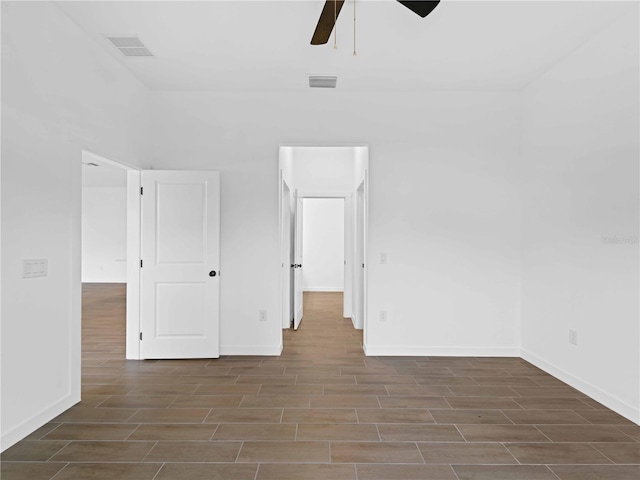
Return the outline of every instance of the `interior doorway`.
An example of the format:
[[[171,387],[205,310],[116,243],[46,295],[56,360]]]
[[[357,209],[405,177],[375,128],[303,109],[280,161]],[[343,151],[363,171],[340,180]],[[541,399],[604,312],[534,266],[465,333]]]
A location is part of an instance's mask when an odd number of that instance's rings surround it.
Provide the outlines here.
[[[103,212],[118,205],[117,226],[105,224],[105,215],[99,210],[84,217],[95,222],[92,227],[101,229],[94,239],[101,244],[111,243],[107,238],[116,235],[118,254],[106,253],[99,266],[121,261],[126,264],[109,280],[126,284],[126,359],[167,358],[215,358],[219,357],[220,219],[220,172],[201,171],[142,170],[83,150],[82,161],[86,177],[100,177],[99,172],[111,172],[111,176],[118,179],[118,191],[124,190],[126,198],[120,193],[118,200],[102,195],[101,206]],[[85,249],[80,249],[80,265],[97,263],[82,257],[85,251],[93,250],[85,245]],[[81,201],[86,214],[89,203]],[[106,182],[105,174],[95,182]],[[98,267],[94,274],[105,270]],[[123,247],[122,237],[127,238]]]
[[[281,254],[281,327],[286,330],[292,326],[297,330],[304,317],[304,292],[342,291],[342,317],[351,320],[354,328],[365,329],[366,304],[366,272],[362,266],[365,262],[356,263],[356,259],[364,257],[366,250],[366,188],[368,164],[368,147],[280,147],[280,208]],[[306,252],[318,238],[306,238],[314,228],[321,242],[327,243],[329,239],[318,233],[322,221],[315,225],[313,220],[309,222],[305,221],[309,208],[312,215],[321,209],[324,201],[338,211],[342,228],[336,228],[336,217],[333,218],[333,250],[334,262],[313,258],[314,252]],[[356,202],[358,187],[361,187],[361,208],[360,217],[362,228],[357,236]],[[340,237],[340,248],[336,248],[336,235]],[[357,298],[363,306],[357,312]],[[328,221],[326,211],[322,216]],[[307,261],[307,253],[313,255]],[[341,281],[335,281],[338,275]]]
[[[83,298],[90,302],[99,297],[103,302],[110,291],[119,302],[126,296],[125,316],[126,320],[124,350],[124,357],[131,359],[139,359],[139,344],[137,336],[139,329],[139,270],[138,266],[140,255],[140,170],[126,164],[83,150],[81,159],[82,163],[81,229],[82,233],[81,248],[81,280],[83,287]]]
[[[285,216],[285,241],[283,247],[283,257],[291,257],[290,269],[292,273],[285,281],[289,281],[291,285],[283,290],[283,303],[285,307],[283,318],[283,328],[293,327],[297,331],[304,316],[305,299],[310,292],[341,293],[343,318],[352,318],[351,310],[352,285],[350,271],[347,265],[352,266],[351,237],[351,218],[347,216],[347,204],[351,207],[351,196],[347,194],[305,194],[295,190],[291,210]],[[288,325],[284,321],[287,317],[291,319]],[[290,301],[287,300],[287,291],[290,291]],[[318,295],[314,298],[324,298]],[[285,309],[290,304],[290,310]]]
[[[304,300],[299,302],[293,307],[302,310],[304,305],[310,306],[314,303],[322,305],[326,308],[332,307],[337,303],[343,303],[343,318],[349,316],[344,314],[344,299],[346,266],[345,253],[347,246],[345,234],[345,209],[346,197],[305,197],[300,199],[304,215],[301,215],[295,220],[301,222],[301,249],[296,251],[297,271],[300,275],[298,289]],[[302,311],[296,310],[294,327],[297,331],[303,316]],[[313,315],[307,315],[306,324],[313,320]],[[297,243],[295,248],[300,248]]]
[[[302,286],[304,292],[344,292],[345,280],[345,251],[346,247],[345,236],[345,198],[307,197],[303,198],[304,212],[302,231],[302,248],[304,259],[304,267],[302,271]]]

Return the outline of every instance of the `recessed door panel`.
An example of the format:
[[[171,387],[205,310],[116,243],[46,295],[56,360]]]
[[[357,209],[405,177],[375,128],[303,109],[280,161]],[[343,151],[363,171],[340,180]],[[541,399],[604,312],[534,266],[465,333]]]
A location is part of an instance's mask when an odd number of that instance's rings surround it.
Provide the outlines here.
[[[204,184],[186,184],[156,183],[157,207],[157,230],[156,241],[157,263],[202,263],[205,257],[206,232],[202,230],[207,226],[206,211],[207,192]]]
[[[187,337],[205,337],[207,333],[205,292],[207,286],[203,283],[157,283],[156,288],[156,320],[154,333],[156,338]]]

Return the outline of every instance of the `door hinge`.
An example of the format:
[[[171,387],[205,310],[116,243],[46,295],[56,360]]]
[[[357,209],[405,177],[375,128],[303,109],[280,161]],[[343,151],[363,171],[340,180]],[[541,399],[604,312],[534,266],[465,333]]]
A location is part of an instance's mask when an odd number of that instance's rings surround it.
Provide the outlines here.
[[[140,190],[140,194],[143,195],[143,187],[141,187]]]
[[[143,260],[140,260],[140,268],[144,267],[143,266]]]
[[[142,341],[143,335],[141,331],[139,335],[140,341]]]

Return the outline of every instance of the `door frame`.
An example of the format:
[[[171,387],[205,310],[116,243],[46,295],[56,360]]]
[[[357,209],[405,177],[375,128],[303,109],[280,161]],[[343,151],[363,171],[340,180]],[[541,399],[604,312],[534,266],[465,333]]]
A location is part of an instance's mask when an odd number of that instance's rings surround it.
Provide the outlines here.
[[[344,240],[345,244],[344,255],[344,286],[343,317],[353,319],[353,304],[356,292],[354,288],[356,280],[355,276],[356,230],[356,223],[357,217],[354,213],[355,192],[346,191],[298,190],[298,198],[303,200],[308,198],[323,199],[344,199]],[[288,317],[284,302],[287,297],[285,273],[288,269],[282,268],[280,286],[281,309],[280,314],[283,329],[289,328],[289,322],[285,323],[285,317]],[[285,252],[285,237],[284,226],[281,222],[280,228],[281,240],[281,259],[288,258],[288,252]],[[283,218],[283,181],[281,181],[280,198],[280,222]],[[365,267],[363,299],[366,306],[366,289],[367,277]],[[363,239],[366,247],[366,187],[365,190],[365,229]],[[360,328],[365,329],[365,322],[359,322]],[[363,317],[367,318],[365,314],[363,309]],[[292,244],[290,250],[294,249]],[[296,227],[291,224],[291,228]]]
[[[304,198],[345,198],[345,241],[351,243],[345,250],[345,254],[350,251],[352,262],[355,257],[355,223],[356,219],[353,210],[357,188],[364,182],[364,226],[363,237],[365,261],[368,254],[369,172],[369,162],[370,154],[368,145],[360,144],[337,144],[329,145],[297,144],[280,144],[279,149],[278,172],[278,202],[280,246],[279,252],[281,261],[286,256],[283,252],[284,244],[284,230],[282,222],[283,214],[283,180],[286,180],[290,189],[297,187],[293,183],[289,185],[289,178],[284,174],[285,170],[289,170],[294,159],[289,149],[294,148],[311,148],[338,147],[353,148],[356,172],[362,171],[361,176],[356,177],[356,182],[349,191],[314,191],[300,190],[299,194]],[[289,323],[282,320],[286,313],[284,308],[285,284],[283,269],[281,269],[279,295],[280,312],[278,325],[281,341],[280,346],[281,352],[283,347],[283,338],[282,329],[289,328]],[[363,350],[366,356],[367,334],[367,325],[368,269],[365,268],[363,283],[363,318],[360,324],[363,331]],[[353,309],[354,293],[353,289],[355,282],[354,269],[345,269],[345,271],[350,270],[351,276],[349,284],[352,288],[350,304],[343,303],[343,315],[347,313],[352,314],[347,308]],[[351,231],[351,237],[347,240],[347,231]]]
[[[353,249],[355,237],[353,218],[353,193],[346,191],[316,191],[318,190],[306,191],[298,191],[298,195],[302,200],[307,199],[343,199],[344,203],[343,219],[344,225],[344,262],[343,279],[344,285],[343,318],[350,318],[352,314],[353,292],[353,287],[352,283],[353,276],[354,254]]]
[[[88,162],[94,161],[117,168],[125,170],[127,174],[126,194],[127,198],[127,238],[126,242],[127,260],[126,275],[127,279],[126,290],[126,338],[125,342],[126,350],[125,359],[140,359],[140,280],[141,240],[141,197],[140,193],[142,169],[117,160],[110,159],[87,150],[83,149],[81,153],[81,162]],[[79,251],[80,265],[82,265],[82,251],[80,247]],[[83,280],[80,275],[80,286]],[[82,182],[80,182],[80,191],[82,188]]]

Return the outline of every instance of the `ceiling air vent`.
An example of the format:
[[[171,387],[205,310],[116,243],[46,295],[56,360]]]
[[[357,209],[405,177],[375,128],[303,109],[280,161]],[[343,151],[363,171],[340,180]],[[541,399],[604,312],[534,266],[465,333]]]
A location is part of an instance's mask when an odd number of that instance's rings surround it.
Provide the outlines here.
[[[309,87],[314,88],[336,88],[337,82],[337,76],[321,75],[309,75]]]
[[[152,57],[153,55],[145,46],[140,39],[134,36],[107,36],[106,38],[124,55],[128,57]]]

